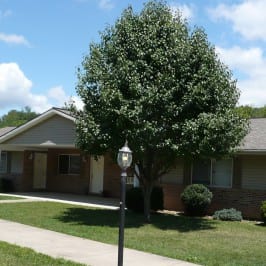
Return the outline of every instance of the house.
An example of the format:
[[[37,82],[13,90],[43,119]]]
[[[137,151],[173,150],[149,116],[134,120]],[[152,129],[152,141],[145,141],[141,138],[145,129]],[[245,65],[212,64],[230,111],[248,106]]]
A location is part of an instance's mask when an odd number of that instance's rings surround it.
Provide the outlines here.
[[[84,155],[75,145],[75,128],[74,119],[66,109],[53,108],[21,126],[16,128],[7,128],[0,130],[0,148],[1,152],[0,177],[12,180],[16,191],[44,191],[86,194],[107,194],[115,197],[119,197],[120,177],[120,169],[107,154],[96,161],[93,156]],[[227,158],[223,160],[204,160],[191,162],[181,159],[177,160],[175,167],[166,175],[160,179],[160,184],[164,190],[165,209],[180,210],[184,209],[179,196],[187,185],[193,183],[202,183],[209,186],[214,195],[212,204],[209,211],[211,212],[218,209],[234,207],[242,212],[244,216],[252,218],[260,218],[260,202],[266,199],[266,118],[250,119],[251,130],[244,140],[243,144],[232,158]]]
[[[260,218],[260,210],[261,202],[266,200],[266,118],[258,118],[256,119],[250,119],[250,131],[244,139],[242,145],[233,157],[222,160],[206,160],[191,162],[184,162],[181,158],[177,163],[175,168],[167,175],[162,178],[161,182],[164,189],[165,199],[165,206],[171,209],[179,210],[183,208],[180,195],[187,184],[200,183],[207,185],[213,193],[213,199],[209,211],[211,213],[217,210],[225,208],[235,208],[241,211],[244,217],[256,219]]]
[[[75,146],[75,130],[74,119],[67,110],[58,108],[52,108],[34,119],[19,127],[15,128],[5,129],[5,133],[0,136],[1,163],[0,166],[0,177],[12,180],[16,191],[41,191],[64,192],[78,193],[82,194],[89,193],[102,193],[106,187],[112,191],[114,196],[119,196],[119,176],[120,170],[111,160],[108,156],[100,158],[97,162],[93,157],[88,157],[80,152]],[[103,173],[109,173],[108,176]]]

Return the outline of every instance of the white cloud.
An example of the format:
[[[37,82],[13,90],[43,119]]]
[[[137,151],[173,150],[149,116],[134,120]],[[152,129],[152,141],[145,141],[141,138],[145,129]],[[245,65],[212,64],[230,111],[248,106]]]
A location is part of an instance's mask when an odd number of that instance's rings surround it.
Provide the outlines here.
[[[229,21],[233,23],[233,27],[234,31],[238,32],[245,38],[249,40],[261,40],[266,41],[266,18],[265,14],[266,6],[266,0],[245,0],[238,4],[228,5],[222,4],[218,5],[215,9],[209,9],[209,13],[213,19],[224,19]]]
[[[66,94],[63,88],[64,87],[60,85],[58,86],[53,87],[48,90],[48,97],[59,103],[61,102],[61,105],[65,103],[65,102],[68,101],[68,97],[69,98]]]
[[[37,111],[46,109],[49,105],[45,96],[33,94],[31,93],[32,83],[24,74],[16,63],[2,63],[0,66],[0,110],[9,108],[20,107],[22,108],[26,106],[30,106],[33,110]]]
[[[71,97],[71,100],[77,108],[77,109],[81,110],[84,106],[84,104],[80,98],[76,96],[72,96],[74,97]]]
[[[82,108],[84,104],[80,98],[76,96],[68,96],[65,92],[63,88],[64,87],[60,85],[51,88],[48,90],[47,97],[49,98],[50,104],[51,102],[53,106],[62,107],[71,102],[72,103],[74,103],[77,108],[80,109]]]
[[[1,41],[11,44],[24,45],[29,47],[30,45],[26,38],[24,36],[20,35],[13,34],[9,34],[1,33],[0,31],[0,41]]]
[[[2,11],[4,10],[0,10],[0,19],[2,19],[8,17],[12,15],[12,11],[10,10],[6,10]]]
[[[33,94],[32,89],[33,84],[31,80],[27,78],[23,72],[20,68],[17,63],[0,63],[0,112],[7,111],[14,109],[21,109],[26,106],[29,106],[34,111],[38,113],[42,113],[53,106],[59,107],[63,107],[72,97],[67,96],[62,86],[57,86],[52,88],[48,90],[46,94]],[[81,102],[75,95],[74,100],[78,106],[82,106]]]
[[[183,5],[175,3],[171,3],[170,6],[171,9],[174,15],[177,12],[181,12],[181,15],[183,19],[185,19],[189,20],[193,18],[194,14],[194,9],[192,5],[188,5],[184,4]]]
[[[100,0],[99,3],[99,7],[102,9],[110,10],[110,9],[114,8],[114,5],[111,0]]]
[[[229,69],[236,70],[241,73],[245,77],[240,79],[237,84],[241,92],[239,103],[242,105],[264,106],[266,103],[266,74],[266,60],[261,49],[256,47],[252,48],[246,49],[236,46],[228,49],[225,49],[217,46],[216,50],[220,57],[223,62],[231,68]]]

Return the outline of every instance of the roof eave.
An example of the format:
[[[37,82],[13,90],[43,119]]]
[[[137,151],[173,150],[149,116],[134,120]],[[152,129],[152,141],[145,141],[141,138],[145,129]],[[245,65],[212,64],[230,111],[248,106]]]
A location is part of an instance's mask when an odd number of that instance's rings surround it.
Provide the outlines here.
[[[70,120],[74,122],[75,120],[75,118],[63,112],[62,112],[57,108],[52,108],[47,111],[33,119],[22,125],[16,128],[5,134],[0,137],[0,143],[1,143],[29,129],[34,126],[51,117],[57,114],[58,115],[65,118]]]
[[[266,149],[240,149],[242,150],[238,150],[237,153],[239,154],[243,154],[243,155],[247,154],[248,156],[248,154],[253,155],[258,154],[256,155],[261,155],[266,154]]]

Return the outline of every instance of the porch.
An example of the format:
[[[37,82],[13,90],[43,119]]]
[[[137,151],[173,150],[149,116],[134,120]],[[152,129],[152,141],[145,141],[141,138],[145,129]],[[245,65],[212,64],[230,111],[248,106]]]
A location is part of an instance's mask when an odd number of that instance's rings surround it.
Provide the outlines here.
[[[119,207],[119,199],[115,198],[108,198],[92,195],[80,195],[68,193],[63,193],[41,192],[18,192],[16,193],[0,193],[0,195],[8,195],[13,196],[22,197],[26,199],[30,199],[33,201],[49,201],[65,203],[69,204],[85,206],[92,207],[110,209],[118,209]]]

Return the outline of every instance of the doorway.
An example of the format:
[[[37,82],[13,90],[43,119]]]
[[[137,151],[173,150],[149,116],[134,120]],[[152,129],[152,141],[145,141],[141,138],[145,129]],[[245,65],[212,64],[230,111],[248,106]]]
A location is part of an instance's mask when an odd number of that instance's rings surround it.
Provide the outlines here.
[[[36,189],[45,189],[46,187],[46,179],[47,161],[47,154],[45,153],[34,153],[34,160],[33,179],[33,188]]]
[[[92,155],[91,159],[91,163],[90,178],[90,193],[100,194],[103,190],[103,184],[104,166],[104,157],[102,156],[98,157],[97,161]]]

